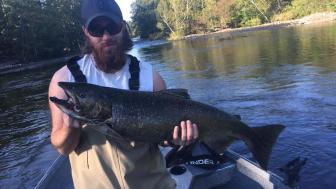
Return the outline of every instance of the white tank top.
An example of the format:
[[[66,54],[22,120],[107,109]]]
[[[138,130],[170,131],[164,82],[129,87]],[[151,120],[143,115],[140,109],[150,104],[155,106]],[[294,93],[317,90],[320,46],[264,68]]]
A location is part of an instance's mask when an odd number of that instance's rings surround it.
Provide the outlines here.
[[[93,84],[108,87],[123,89],[129,89],[129,80],[130,76],[129,69],[130,61],[131,63],[130,57],[127,57],[125,65],[118,71],[114,73],[106,73],[98,69],[97,68],[92,55],[86,55],[77,62],[81,70],[85,76],[87,80],[87,82]],[[151,65],[142,61],[139,65],[140,67],[140,72],[139,76],[140,86],[139,91],[153,91],[153,69]],[[69,73],[69,81],[74,83],[74,77]]]

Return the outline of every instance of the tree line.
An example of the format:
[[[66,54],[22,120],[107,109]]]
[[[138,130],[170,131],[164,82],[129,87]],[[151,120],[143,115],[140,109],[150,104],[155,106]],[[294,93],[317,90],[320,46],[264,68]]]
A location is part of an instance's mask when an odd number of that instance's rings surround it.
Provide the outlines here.
[[[336,11],[336,0],[137,0],[132,4],[133,21],[132,25],[134,29],[135,34],[143,38],[155,38],[165,36],[175,39],[189,34],[204,33],[215,31],[229,27],[233,28],[247,26],[252,26],[277,21],[293,19],[317,12],[326,11]]]
[[[0,0],[0,30],[1,34],[0,47],[0,60],[9,59],[13,59],[23,61],[32,61],[64,56],[77,52],[81,41],[82,41],[80,12],[80,0]]]
[[[215,31],[225,28],[232,27],[250,26],[280,20],[286,20],[304,16],[314,12],[325,11],[336,11],[336,0],[135,0],[131,7],[132,17],[132,21],[129,23],[133,36],[139,36],[146,39],[166,38],[175,39],[189,34],[204,33]],[[0,64],[7,59],[13,59],[26,62],[65,56],[77,53],[79,52],[83,39],[81,28],[80,9],[80,0],[0,0]]]

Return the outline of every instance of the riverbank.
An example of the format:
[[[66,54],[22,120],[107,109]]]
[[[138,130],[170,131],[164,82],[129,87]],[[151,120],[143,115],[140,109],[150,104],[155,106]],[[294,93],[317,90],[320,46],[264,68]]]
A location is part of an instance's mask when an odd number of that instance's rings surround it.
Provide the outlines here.
[[[49,67],[60,66],[65,65],[65,64],[70,57],[63,57],[59,58],[36,62],[24,63],[20,63],[17,61],[13,61],[9,62],[6,64],[0,64],[0,76],[3,76],[16,73],[19,73],[32,70],[46,68],[44,67]]]
[[[325,23],[334,22],[336,21],[336,12],[324,12],[320,13],[317,13],[309,15],[299,19],[284,21],[278,21],[261,25],[248,27],[234,28],[229,28],[220,30],[215,32],[211,32],[202,34],[194,34],[185,36],[176,40],[190,40],[202,38],[207,38],[213,35],[219,34],[224,35],[220,38],[223,40],[232,38],[241,35],[242,33],[246,33],[255,31],[264,30],[278,29],[286,27],[290,27],[302,25],[309,25]]]

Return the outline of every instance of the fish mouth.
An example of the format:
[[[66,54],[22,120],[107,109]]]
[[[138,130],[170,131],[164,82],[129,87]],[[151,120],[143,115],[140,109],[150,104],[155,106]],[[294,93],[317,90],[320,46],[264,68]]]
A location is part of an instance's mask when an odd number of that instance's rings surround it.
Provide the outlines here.
[[[63,109],[72,110],[73,112],[75,105],[72,101],[71,98],[65,99],[60,99],[56,97],[50,97],[50,99],[49,97],[50,101],[54,103],[63,110]]]
[[[80,110],[78,103],[79,102],[75,95],[72,94],[70,90],[71,88],[64,82],[59,82],[58,85],[63,89],[66,96],[66,99],[60,99],[56,97],[51,97],[49,98],[51,102],[55,103],[62,111],[68,114],[76,112],[78,113]]]
[[[69,115],[75,113],[74,109],[75,105],[70,101],[72,100],[66,99],[68,100],[62,99],[60,99],[56,97],[51,97],[49,98],[51,102],[52,102],[60,109],[65,113]]]
[[[51,97],[49,98],[51,102],[52,102],[59,106],[65,107],[67,109],[72,109],[72,104],[68,103],[68,100],[61,99],[57,99],[59,98],[52,96],[54,97]]]

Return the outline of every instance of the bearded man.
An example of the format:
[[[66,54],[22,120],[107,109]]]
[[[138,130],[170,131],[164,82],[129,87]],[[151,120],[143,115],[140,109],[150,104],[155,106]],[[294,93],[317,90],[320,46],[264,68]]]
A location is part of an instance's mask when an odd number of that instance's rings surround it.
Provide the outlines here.
[[[81,124],[64,113],[49,101],[52,120],[51,142],[58,152],[69,157],[74,187],[82,189],[88,188],[139,189],[168,189],[175,188],[175,182],[169,175],[166,169],[164,158],[161,154],[157,144],[153,144],[136,142],[131,144],[124,140],[118,135],[111,137],[105,135],[87,126]],[[48,97],[54,96],[60,99],[67,99],[66,93],[58,86],[58,82],[87,82],[92,84],[129,90],[156,91],[167,89],[165,83],[161,76],[153,69],[151,65],[144,62],[140,62],[134,57],[126,53],[133,45],[126,27],[126,23],[123,19],[120,8],[114,0],[84,0],[81,5],[81,14],[83,21],[82,27],[86,40],[86,47],[83,56],[71,58],[69,62],[55,73],[50,83]],[[193,142],[198,136],[198,127],[189,120],[185,120],[174,128],[172,142],[181,145],[187,145]]]

